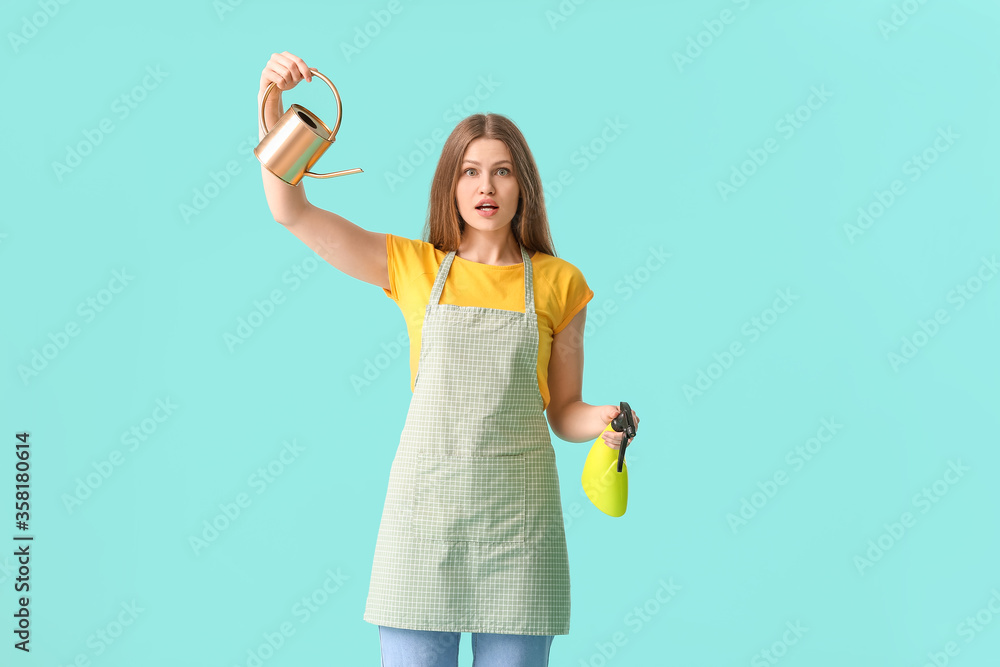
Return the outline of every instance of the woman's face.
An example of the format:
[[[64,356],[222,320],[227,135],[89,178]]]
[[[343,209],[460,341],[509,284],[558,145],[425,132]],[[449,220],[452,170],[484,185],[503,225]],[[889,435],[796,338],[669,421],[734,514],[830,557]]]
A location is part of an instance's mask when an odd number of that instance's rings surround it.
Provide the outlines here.
[[[460,167],[461,171],[456,188],[456,200],[460,216],[467,224],[482,230],[494,230],[509,225],[517,210],[519,197],[519,190],[510,153],[506,145],[498,139],[477,138],[469,144]]]

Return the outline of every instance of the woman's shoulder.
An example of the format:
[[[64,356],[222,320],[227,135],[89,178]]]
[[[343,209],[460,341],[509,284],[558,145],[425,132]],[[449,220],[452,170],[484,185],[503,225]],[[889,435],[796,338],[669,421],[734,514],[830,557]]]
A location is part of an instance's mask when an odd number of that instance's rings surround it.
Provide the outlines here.
[[[534,265],[542,264],[548,269],[553,271],[562,272],[578,273],[582,271],[573,263],[561,257],[554,256],[541,251],[534,251],[534,255],[529,251]]]
[[[434,247],[429,243],[419,239],[415,239],[400,235],[389,233],[386,234],[394,243],[411,245],[417,247],[425,246]]]
[[[388,240],[389,244],[400,251],[412,256],[417,256],[425,260],[432,259],[445,254],[435,248],[431,243],[418,239],[387,233]]]
[[[581,289],[585,291],[589,288],[581,270],[574,264],[562,258],[539,251],[531,258],[531,264],[536,274],[550,284],[559,292],[573,291]]]

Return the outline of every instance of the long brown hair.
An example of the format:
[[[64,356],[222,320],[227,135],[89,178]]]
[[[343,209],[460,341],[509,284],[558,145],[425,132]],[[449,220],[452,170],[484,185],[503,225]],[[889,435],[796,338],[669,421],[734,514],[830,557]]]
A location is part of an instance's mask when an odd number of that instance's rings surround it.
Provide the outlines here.
[[[527,249],[556,256],[544,207],[543,188],[538,170],[532,154],[519,128],[506,116],[491,113],[471,115],[458,123],[444,144],[432,183],[424,239],[446,253],[458,249],[466,223],[460,217],[456,201],[456,187],[461,173],[460,168],[469,144],[477,138],[497,139],[503,142],[510,152],[520,193],[517,211],[511,222],[512,233],[517,241]]]

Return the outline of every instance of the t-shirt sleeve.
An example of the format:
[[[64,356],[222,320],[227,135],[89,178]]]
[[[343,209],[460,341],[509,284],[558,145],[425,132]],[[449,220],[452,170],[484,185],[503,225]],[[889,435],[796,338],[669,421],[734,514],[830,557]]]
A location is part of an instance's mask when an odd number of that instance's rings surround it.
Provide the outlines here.
[[[390,288],[382,288],[387,297],[394,300],[402,308],[410,304],[417,295],[411,293],[414,280],[431,269],[435,257],[433,246],[423,241],[386,233],[387,266]]]
[[[589,287],[581,271],[574,266],[570,266],[567,272],[565,289],[567,295],[563,318],[553,330],[553,334],[557,334],[566,327],[593,297],[594,293]]]
[[[396,261],[397,253],[394,251],[395,237],[391,234],[386,233],[386,240],[387,264],[390,287],[389,289],[382,288],[387,297],[392,299],[398,303],[399,300]]]

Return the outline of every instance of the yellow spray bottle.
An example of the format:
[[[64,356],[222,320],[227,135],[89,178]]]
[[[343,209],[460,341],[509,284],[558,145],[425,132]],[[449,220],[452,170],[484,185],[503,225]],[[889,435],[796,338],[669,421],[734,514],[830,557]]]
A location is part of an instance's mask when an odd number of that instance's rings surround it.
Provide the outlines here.
[[[627,402],[620,402],[620,412],[598,437],[591,449],[585,462],[581,479],[585,493],[594,505],[603,512],[614,517],[622,516],[626,511],[628,492],[628,474],[624,459],[626,447],[635,436],[636,429],[632,411]],[[622,442],[618,450],[609,447],[603,439],[603,433],[612,430],[623,433]]]

